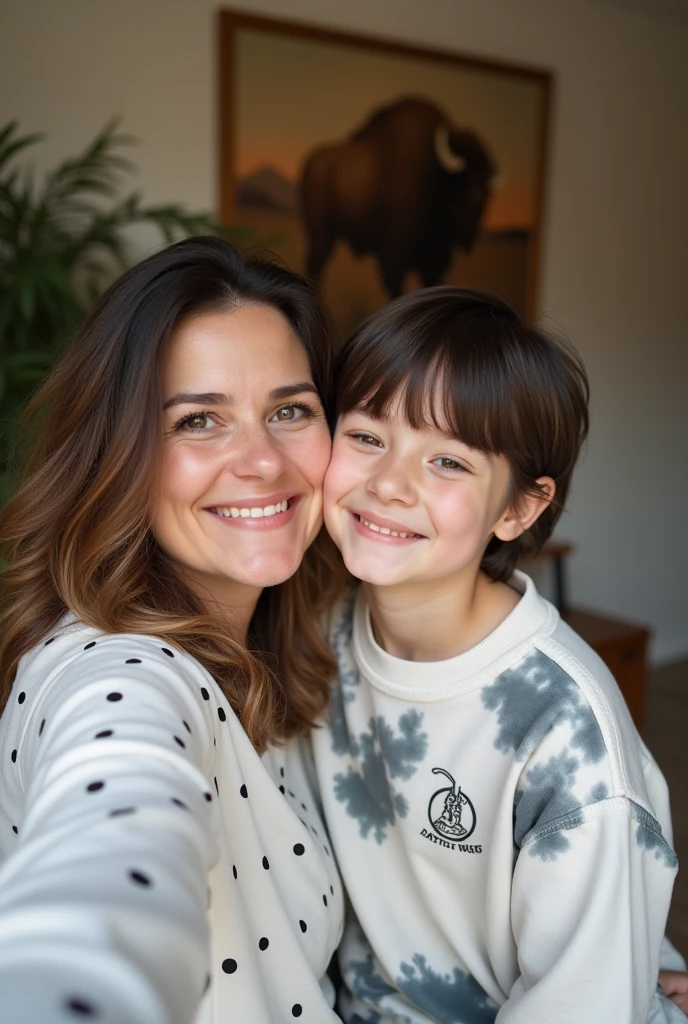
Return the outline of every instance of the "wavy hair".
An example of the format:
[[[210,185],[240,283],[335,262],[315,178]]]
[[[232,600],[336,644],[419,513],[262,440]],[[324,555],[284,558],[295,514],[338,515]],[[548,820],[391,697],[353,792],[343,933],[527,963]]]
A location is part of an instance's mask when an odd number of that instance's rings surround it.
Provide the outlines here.
[[[52,631],[68,609],[85,623],[108,633],[151,634],[183,649],[203,664],[218,682],[255,747],[261,752],[268,741],[284,739],[311,726],[326,704],[335,662],[317,626],[317,614],[335,598],[342,572],[336,552],[322,530],[294,577],[263,592],[251,624],[249,648],[232,637],[225,622],[206,608],[184,580],[177,564],[160,549],[151,532],[152,492],[163,438],[157,368],[162,349],[175,324],[195,313],[232,309],[243,303],[261,303],[281,311],[302,343],[327,413],[331,413],[331,333],[328,315],[314,287],[299,275],[263,258],[248,258],[226,241],[212,236],[186,239],[144,260],[114,283],[87,319],[66,354],[26,410],[24,429],[33,429],[37,439],[17,491],[0,514],[0,542],[5,565],[0,584],[0,707],[4,707],[20,658]]]

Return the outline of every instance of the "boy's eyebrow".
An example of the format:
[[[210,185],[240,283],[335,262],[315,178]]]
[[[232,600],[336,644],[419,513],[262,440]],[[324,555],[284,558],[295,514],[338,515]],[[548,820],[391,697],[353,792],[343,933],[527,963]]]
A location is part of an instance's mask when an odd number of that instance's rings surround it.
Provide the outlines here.
[[[188,392],[181,392],[174,395],[163,403],[163,411],[175,406],[187,404],[224,405],[230,405],[234,403],[234,396],[230,394],[209,392],[192,393]],[[294,384],[284,385],[269,391],[268,396],[268,401],[282,401],[300,394],[307,393],[318,394],[317,388],[311,381],[302,381]]]

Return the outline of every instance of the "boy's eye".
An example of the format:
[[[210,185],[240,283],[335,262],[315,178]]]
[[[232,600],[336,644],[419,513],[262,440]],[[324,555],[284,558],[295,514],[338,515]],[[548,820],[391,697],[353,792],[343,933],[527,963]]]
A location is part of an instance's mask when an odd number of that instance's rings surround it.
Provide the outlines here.
[[[362,444],[377,447],[382,447],[380,440],[373,435],[369,433],[361,431],[350,432],[348,436]]]
[[[449,457],[440,457],[434,460],[433,459],[433,464],[444,470],[451,471],[464,469],[463,464],[456,459]]]

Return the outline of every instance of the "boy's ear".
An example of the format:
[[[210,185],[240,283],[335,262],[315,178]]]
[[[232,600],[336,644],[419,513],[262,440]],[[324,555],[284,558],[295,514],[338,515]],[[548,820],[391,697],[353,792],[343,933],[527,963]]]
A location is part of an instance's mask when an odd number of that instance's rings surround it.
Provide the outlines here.
[[[536,482],[540,490],[540,494],[528,493],[519,498],[516,506],[506,509],[497,521],[493,529],[494,536],[503,541],[511,541],[517,538],[532,525],[552,501],[556,492],[556,486],[554,480],[550,477],[539,477]]]

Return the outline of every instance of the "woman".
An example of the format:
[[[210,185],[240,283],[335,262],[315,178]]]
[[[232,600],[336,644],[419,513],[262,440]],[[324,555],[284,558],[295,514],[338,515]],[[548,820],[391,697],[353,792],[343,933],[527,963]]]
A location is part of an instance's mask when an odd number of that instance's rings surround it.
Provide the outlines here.
[[[0,999],[5,1020],[43,1022],[85,1019],[132,1024],[202,1021],[335,1021],[324,971],[341,935],[343,899],[298,739],[323,710],[334,663],[314,624],[319,610],[334,598],[339,571],[320,536],[322,482],[331,447],[328,425],[330,350],[326,316],[314,291],[300,276],[264,262],[244,259],[231,245],[216,238],[195,238],[170,247],[126,273],[103,298],[29,411],[38,415],[39,445],[25,481],[0,518],[6,566],[0,615],[0,677],[5,708],[0,726]]]

